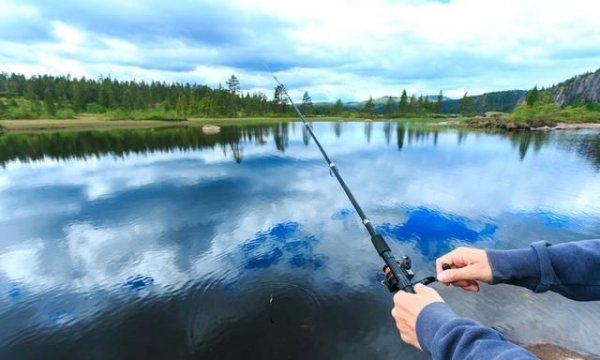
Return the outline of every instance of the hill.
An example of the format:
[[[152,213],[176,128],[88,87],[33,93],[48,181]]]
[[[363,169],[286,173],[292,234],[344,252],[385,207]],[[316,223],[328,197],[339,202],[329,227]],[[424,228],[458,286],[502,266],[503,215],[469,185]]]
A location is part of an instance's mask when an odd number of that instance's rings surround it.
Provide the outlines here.
[[[518,103],[522,101],[527,91],[521,90],[510,90],[508,91],[504,91],[485,93],[481,95],[473,96],[468,96],[475,108],[474,111],[478,113],[484,113],[489,111],[508,112],[512,112]],[[443,101],[442,112],[451,114],[460,112],[460,104],[463,99],[452,99]]]

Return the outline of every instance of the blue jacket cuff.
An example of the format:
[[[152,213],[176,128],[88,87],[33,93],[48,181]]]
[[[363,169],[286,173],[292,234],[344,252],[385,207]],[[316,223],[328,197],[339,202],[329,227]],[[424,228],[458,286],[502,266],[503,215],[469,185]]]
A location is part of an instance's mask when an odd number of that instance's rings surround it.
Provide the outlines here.
[[[428,354],[431,354],[431,347],[436,333],[441,327],[445,323],[453,319],[458,317],[446,303],[442,302],[434,302],[423,308],[417,318],[416,327],[417,338],[422,350]]]
[[[496,250],[490,249],[486,250],[492,271],[493,278],[491,284],[505,283],[522,286],[535,290],[538,286],[541,278],[540,261],[538,252],[535,247],[545,246],[545,243],[533,243],[530,247],[522,249],[506,250]]]

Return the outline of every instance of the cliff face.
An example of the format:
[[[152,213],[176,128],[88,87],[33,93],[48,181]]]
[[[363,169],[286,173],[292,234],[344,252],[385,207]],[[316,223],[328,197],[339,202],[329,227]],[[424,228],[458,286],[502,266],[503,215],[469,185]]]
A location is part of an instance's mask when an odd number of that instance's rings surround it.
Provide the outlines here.
[[[561,107],[571,104],[573,101],[580,100],[595,102],[600,102],[600,68],[597,71],[576,76],[566,81],[555,86],[552,91],[554,99]]]

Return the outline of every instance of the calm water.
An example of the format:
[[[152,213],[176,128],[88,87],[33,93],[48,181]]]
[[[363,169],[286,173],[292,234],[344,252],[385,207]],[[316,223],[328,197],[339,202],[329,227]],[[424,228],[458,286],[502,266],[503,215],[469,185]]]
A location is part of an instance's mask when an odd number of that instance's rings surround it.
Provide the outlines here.
[[[181,129],[0,136],[0,359],[65,359],[302,358],[393,359],[426,357],[401,342],[390,315],[392,297],[378,283],[382,264],[356,214],[300,124],[224,129],[218,135],[204,135],[199,129]],[[522,247],[538,239],[560,242],[600,237],[600,134],[588,131],[512,135],[416,130],[393,123],[315,123],[313,128],[372,221],[386,235],[396,255],[411,255],[418,278],[434,273],[434,258],[459,245],[502,248]],[[554,294],[537,295],[511,286],[484,286],[479,295],[434,285],[458,313],[476,319],[521,343],[549,342],[600,356],[600,302],[577,303]]]

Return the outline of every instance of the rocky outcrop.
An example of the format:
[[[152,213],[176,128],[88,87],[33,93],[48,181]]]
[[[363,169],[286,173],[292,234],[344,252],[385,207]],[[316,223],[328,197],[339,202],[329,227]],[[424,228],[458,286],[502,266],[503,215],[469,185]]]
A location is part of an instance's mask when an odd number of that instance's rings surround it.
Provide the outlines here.
[[[552,91],[554,99],[561,107],[563,107],[579,100],[590,102],[600,102],[600,68],[597,71],[576,76],[568,80],[553,87]]]
[[[558,124],[551,120],[538,120],[514,121],[511,119],[504,117],[485,118],[479,117],[465,120],[465,123],[468,127],[488,129],[495,129],[511,131],[529,130],[543,128],[553,128]]]

